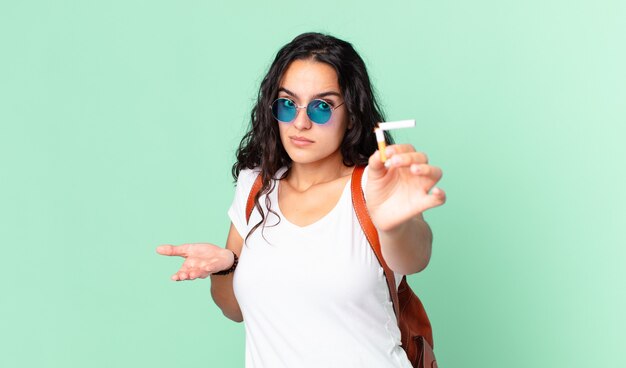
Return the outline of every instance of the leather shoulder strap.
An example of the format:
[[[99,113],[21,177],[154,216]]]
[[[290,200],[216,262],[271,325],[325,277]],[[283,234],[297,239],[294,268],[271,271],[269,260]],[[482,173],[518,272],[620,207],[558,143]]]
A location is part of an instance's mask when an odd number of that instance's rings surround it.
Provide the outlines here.
[[[248,223],[252,212],[254,208],[254,201],[257,194],[260,190],[262,187],[262,177],[261,173],[259,173],[251,189],[247,200],[246,209],[246,222]]]
[[[357,166],[353,171],[351,181],[351,190],[353,206],[361,227],[386,275],[387,283],[391,298],[393,303],[396,316],[399,320],[400,315],[399,306],[399,302],[394,273],[388,266],[383,258],[378,233],[371,219],[367,210],[364,194],[361,186],[364,166]]]

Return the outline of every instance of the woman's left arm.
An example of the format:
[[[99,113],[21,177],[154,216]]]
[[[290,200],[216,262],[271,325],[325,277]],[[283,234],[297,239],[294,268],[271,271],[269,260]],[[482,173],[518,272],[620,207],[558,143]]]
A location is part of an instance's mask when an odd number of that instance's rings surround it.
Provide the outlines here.
[[[386,152],[389,164],[388,168],[381,162],[379,151],[375,152],[369,159],[368,177],[365,191],[367,207],[373,222],[378,230],[383,256],[389,267],[394,271],[401,274],[412,274],[423,270],[430,260],[432,240],[432,231],[421,215],[426,210],[443,204],[446,200],[444,191],[435,186],[442,176],[441,169],[428,164],[428,159],[424,153],[416,152],[412,145],[388,145]]]

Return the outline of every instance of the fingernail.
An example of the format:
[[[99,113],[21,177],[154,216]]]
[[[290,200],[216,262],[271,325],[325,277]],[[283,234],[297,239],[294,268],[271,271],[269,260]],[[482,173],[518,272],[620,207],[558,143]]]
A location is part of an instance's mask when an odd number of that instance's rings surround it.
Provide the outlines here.
[[[384,162],[384,166],[387,168],[390,168],[392,165],[392,163],[390,159],[389,159]]]

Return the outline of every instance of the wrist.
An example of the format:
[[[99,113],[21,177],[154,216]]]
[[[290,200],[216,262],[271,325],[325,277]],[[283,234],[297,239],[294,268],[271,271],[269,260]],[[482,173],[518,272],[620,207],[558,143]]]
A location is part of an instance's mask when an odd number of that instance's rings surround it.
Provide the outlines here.
[[[397,224],[392,227],[384,228],[384,229],[377,227],[377,230],[380,235],[391,238],[400,237],[404,235],[408,231],[415,225],[415,218],[411,218],[403,222]]]
[[[232,263],[230,267],[220,271],[212,273],[212,275],[226,275],[231,273],[235,270],[238,263],[238,258],[235,252],[229,249],[225,249],[224,251],[230,254],[232,254],[232,259],[233,259]]]

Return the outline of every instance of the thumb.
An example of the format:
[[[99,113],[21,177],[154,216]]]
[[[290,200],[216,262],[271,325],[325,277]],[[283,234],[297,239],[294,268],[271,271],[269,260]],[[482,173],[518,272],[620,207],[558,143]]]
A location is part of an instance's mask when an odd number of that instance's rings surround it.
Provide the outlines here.
[[[368,161],[368,176],[373,179],[377,179],[384,176],[388,170],[384,165],[384,164],[381,160],[381,155],[379,150],[376,150],[370,157]],[[386,148],[387,158],[389,157],[390,149]]]

